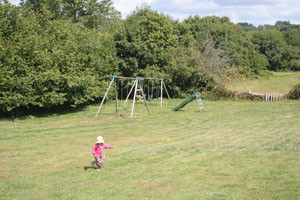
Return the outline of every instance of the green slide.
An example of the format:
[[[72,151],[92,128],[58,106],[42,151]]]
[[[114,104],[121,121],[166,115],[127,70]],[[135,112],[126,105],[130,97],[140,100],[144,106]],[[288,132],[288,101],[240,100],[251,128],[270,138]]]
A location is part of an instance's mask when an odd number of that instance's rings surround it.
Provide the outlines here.
[[[177,111],[182,108],[187,104],[194,100],[196,97],[195,93],[194,95],[190,96],[188,99],[183,102],[178,106],[172,109],[173,111]]]

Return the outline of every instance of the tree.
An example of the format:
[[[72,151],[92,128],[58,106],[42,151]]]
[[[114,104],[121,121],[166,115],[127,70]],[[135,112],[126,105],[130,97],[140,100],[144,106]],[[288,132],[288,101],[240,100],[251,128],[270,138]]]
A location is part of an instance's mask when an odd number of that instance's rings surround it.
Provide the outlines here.
[[[203,47],[202,59],[203,71],[204,71],[212,75],[216,81],[222,74],[223,68],[228,67],[230,66],[229,61],[229,57],[225,55],[224,54],[224,50],[223,50],[216,46],[216,42],[211,38],[207,38],[204,42]]]
[[[275,30],[265,30],[267,31],[262,31],[256,32],[253,34],[253,38],[252,40],[259,50],[261,54],[265,55],[269,63],[268,69],[277,71],[280,70],[284,70],[284,63],[285,61],[283,55],[284,49],[286,48],[286,44],[282,35],[279,31]]]
[[[242,29],[246,32],[254,31],[258,30],[257,27],[256,27],[252,24],[250,24],[246,22],[241,22],[243,23],[238,23],[238,25],[240,25]]]
[[[85,13],[85,4],[86,4],[88,0],[62,0],[62,2],[63,8],[62,6],[63,11],[63,15],[67,17],[71,17],[74,23],[75,21],[75,23],[79,22],[80,17],[84,15]]]
[[[62,5],[63,15],[67,17],[71,17],[75,23],[79,23],[79,22],[83,24],[87,27],[91,29],[98,29],[99,26],[106,26],[110,23],[120,19],[120,12],[115,9],[111,0],[104,0],[100,1],[96,0],[62,0]]]
[[[165,76],[167,84],[170,88],[169,92],[174,96],[183,96],[187,93],[191,93],[193,89],[201,87],[206,87],[206,83],[200,81],[199,72],[202,71],[202,61],[201,52],[197,48],[193,47],[187,47],[183,45],[179,45],[171,48],[166,52],[167,64],[165,70]]]
[[[91,29],[97,29],[100,27],[104,27],[109,26],[109,24],[116,21],[120,19],[120,12],[115,9],[111,0],[104,0],[100,1],[96,0],[21,0],[21,6],[24,8],[28,8],[32,10],[36,13],[46,15],[50,15],[50,19],[60,19],[62,18],[67,19],[71,19],[75,23],[80,23]]]
[[[228,57],[230,66],[243,66],[244,69],[251,71],[252,75],[256,75],[260,73],[264,68],[264,63],[258,63],[255,65],[251,64],[261,61],[255,57],[259,54],[255,46],[251,41],[251,37],[243,31],[239,25],[236,25],[230,22],[229,18],[225,17],[220,18],[215,16],[207,17],[202,18],[198,16],[193,16],[195,17],[190,17],[184,21],[189,27],[200,50],[203,50],[204,46],[205,39],[209,37],[214,39],[216,48],[223,49],[223,55]]]
[[[99,33],[88,29],[79,24],[75,24],[67,20],[48,20],[40,21],[41,14],[37,14],[31,10],[26,9],[20,10],[14,6],[8,4],[0,7],[0,24],[2,28],[0,34],[0,98],[0,113],[6,113],[17,112],[24,109],[30,110],[39,108],[46,109],[50,109],[57,106],[75,106],[87,103],[93,101],[101,96],[105,88],[102,78],[117,72],[117,59],[112,36],[106,33]]]
[[[207,38],[204,43],[203,51],[199,51],[199,50],[196,46],[192,46],[187,47],[182,44],[172,48],[168,52],[168,58],[169,58],[166,72],[169,81],[168,85],[170,85],[172,94],[177,96],[181,96],[186,93],[191,93],[193,89],[199,89],[207,91],[213,90],[214,88],[222,86],[224,82],[223,83],[222,77],[224,68],[229,67],[229,58],[223,54],[223,50],[216,47],[216,43],[214,42],[212,38]]]
[[[162,71],[166,64],[166,60],[164,54],[169,47],[176,46],[177,42],[177,38],[174,33],[172,21],[166,16],[155,11],[153,11],[148,8],[143,8],[135,11],[132,15],[128,16],[115,36],[116,45],[118,53],[118,57],[122,59],[120,65],[120,69],[123,75],[130,76],[143,75],[143,72],[149,67],[156,68],[157,72]]]
[[[87,27],[91,29],[98,29],[101,25],[102,29],[110,26],[115,23],[119,20],[121,16],[120,12],[115,9],[111,0],[103,0],[99,2],[96,0],[90,0],[85,4],[86,6],[84,16],[82,16],[82,23]]]
[[[292,24],[288,21],[277,21],[276,20],[275,25],[271,25],[267,24],[263,25],[259,25],[258,28],[259,31],[268,30],[277,30],[281,32],[283,32],[291,28],[293,29],[297,29],[300,28],[300,25]]]
[[[21,0],[20,5],[24,8],[28,8],[33,10],[34,12],[45,15],[46,13],[51,16],[49,17],[52,19],[57,19],[61,17],[60,2],[60,0]]]

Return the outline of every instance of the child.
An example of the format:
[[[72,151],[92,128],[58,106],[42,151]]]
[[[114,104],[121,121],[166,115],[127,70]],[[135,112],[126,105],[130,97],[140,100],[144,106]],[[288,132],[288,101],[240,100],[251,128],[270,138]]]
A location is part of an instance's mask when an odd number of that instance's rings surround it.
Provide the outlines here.
[[[100,171],[103,163],[106,161],[104,153],[104,149],[109,149],[113,148],[112,146],[108,146],[104,144],[104,140],[103,140],[102,136],[98,136],[97,139],[97,141],[92,150],[93,155],[95,159],[95,161],[91,161],[92,166],[94,166],[95,162],[97,166],[97,171]]]

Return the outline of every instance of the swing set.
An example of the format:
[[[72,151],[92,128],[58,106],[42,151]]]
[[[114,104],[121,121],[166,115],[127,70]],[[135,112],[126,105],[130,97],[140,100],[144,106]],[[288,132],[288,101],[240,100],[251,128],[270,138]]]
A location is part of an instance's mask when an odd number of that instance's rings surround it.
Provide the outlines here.
[[[129,97],[132,96],[133,91],[133,97],[130,117],[133,117],[134,110],[137,97],[141,101],[143,101],[147,109],[149,116],[151,113],[148,103],[155,99],[160,99],[160,108],[163,104],[163,89],[165,90],[169,100],[172,105],[172,102],[163,79],[159,78],[132,77],[112,76],[112,79],[109,84],[102,100],[95,115],[95,119],[99,114],[104,102],[107,98],[110,89],[115,88],[116,111],[117,114],[119,109],[119,99],[122,100],[124,94],[123,90],[126,89],[127,91],[127,95],[123,105],[126,106],[128,102]],[[131,81],[131,87],[129,93],[128,91],[129,87],[128,86],[128,81]],[[123,81],[127,80],[127,85],[124,86]],[[145,94],[145,90],[147,90],[147,95]],[[160,81],[160,83],[157,82]],[[122,101],[121,104],[122,107]],[[119,96],[120,93],[120,98]]]

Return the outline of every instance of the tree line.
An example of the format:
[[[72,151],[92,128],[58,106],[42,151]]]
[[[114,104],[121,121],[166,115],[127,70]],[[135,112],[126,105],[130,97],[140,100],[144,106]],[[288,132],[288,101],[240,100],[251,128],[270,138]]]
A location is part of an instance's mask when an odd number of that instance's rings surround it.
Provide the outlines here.
[[[19,6],[12,5],[7,0],[0,0],[0,112],[6,114],[29,110],[50,109],[61,106],[75,106],[91,103],[102,97],[106,88],[105,77],[110,75],[157,77],[165,79],[170,93],[175,97],[183,96],[196,88],[200,90],[217,94],[224,93],[224,83],[240,76],[249,77],[259,77],[268,74],[267,70],[283,71],[300,70],[300,31],[299,26],[290,26],[285,29],[269,29],[245,31],[243,24],[234,24],[226,17],[207,16],[209,17],[191,16],[182,21],[175,20],[146,6],[139,7],[125,19],[121,19],[121,13],[115,9],[111,0],[22,0]]]

